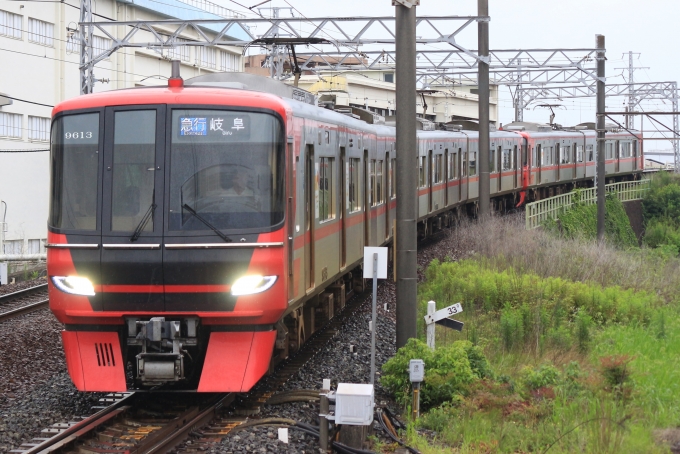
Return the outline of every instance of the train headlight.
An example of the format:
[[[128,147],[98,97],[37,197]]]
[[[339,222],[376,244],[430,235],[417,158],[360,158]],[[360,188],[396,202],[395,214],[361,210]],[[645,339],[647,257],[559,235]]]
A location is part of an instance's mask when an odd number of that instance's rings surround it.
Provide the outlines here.
[[[240,278],[235,281],[231,288],[231,294],[235,296],[248,295],[264,292],[273,286],[277,279],[277,276],[248,275]]]
[[[90,280],[84,277],[74,276],[52,276],[52,281],[57,288],[62,291],[69,294],[87,296],[95,296],[94,287]]]

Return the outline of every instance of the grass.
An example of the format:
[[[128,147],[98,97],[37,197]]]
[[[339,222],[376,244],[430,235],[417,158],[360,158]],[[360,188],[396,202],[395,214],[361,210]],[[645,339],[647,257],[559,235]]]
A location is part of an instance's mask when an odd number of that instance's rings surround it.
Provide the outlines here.
[[[436,339],[438,348],[462,347],[461,339],[479,347],[491,366],[491,375],[460,384],[449,399],[430,400],[421,419],[405,434],[409,442],[424,453],[566,452],[612,453],[627,452],[668,452],[670,440],[680,440],[680,392],[679,259],[646,248],[622,251],[610,245],[551,236],[543,231],[524,231],[522,219],[491,219],[483,227],[471,222],[465,223],[450,234],[448,260],[432,263],[425,272],[426,280],[419,287],[419,311],[424,314],[427,300],[436,300],[438,309],[461,300],[465,311],[457,317],[466,323],[462,334],[437,326]],[[447,376],[446,363],[436,364],[437,376]],[[424,324],[419,324],[419,332],[424,340]],[[464,367],[459,356],[456,368]]]

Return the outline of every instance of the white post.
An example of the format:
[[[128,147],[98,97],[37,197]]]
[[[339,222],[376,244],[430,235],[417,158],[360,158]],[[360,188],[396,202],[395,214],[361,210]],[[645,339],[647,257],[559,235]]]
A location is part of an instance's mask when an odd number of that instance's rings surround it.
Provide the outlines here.
[[[435,324],[436,323],[432,322],[427,324],[427,344],[433,351],[435,348]],[[436,303],[433,301],[429,301],[427,307],[427,315],[433,315],[436,311]]]
[[[376,311],[378,268],[378,253],[373,253],[373,277],[372,300],[372,311],[371,334],[371,376],[370,383],[374,385],[375,379],[375,356],[376,334],[376,319],[377,309]]]

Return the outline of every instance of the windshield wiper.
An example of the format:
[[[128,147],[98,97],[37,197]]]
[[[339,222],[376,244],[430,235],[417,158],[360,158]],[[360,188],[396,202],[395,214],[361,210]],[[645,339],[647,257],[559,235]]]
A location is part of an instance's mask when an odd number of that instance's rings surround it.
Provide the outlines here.
[[[215,227],[209,222],[201,216],[193,209],[189,205],[185,203],[182,207],[188,211],[200,221],[226,242],[232,242],[232,240],[225,235]]]
[[[148,222],[152,217],[155,209],[157,205],[154,203],[152,203],[144,216],[140,221],[130,239],[131,242],[135,242],[140,236],[145,227]]]

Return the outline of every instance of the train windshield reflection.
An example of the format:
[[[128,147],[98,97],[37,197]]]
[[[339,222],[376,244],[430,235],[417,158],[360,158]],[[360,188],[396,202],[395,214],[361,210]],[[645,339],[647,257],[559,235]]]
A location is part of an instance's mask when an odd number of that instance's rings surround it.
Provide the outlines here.
[[[262,113],[207,110],[173,110],[172,126],[169,227],[171,231],[198,231],[207,229],[206,225],[186,208],[187,206],[219,230],[265,229],[280,223],[283,219],[283,133],[280,121],[272,115]]]

